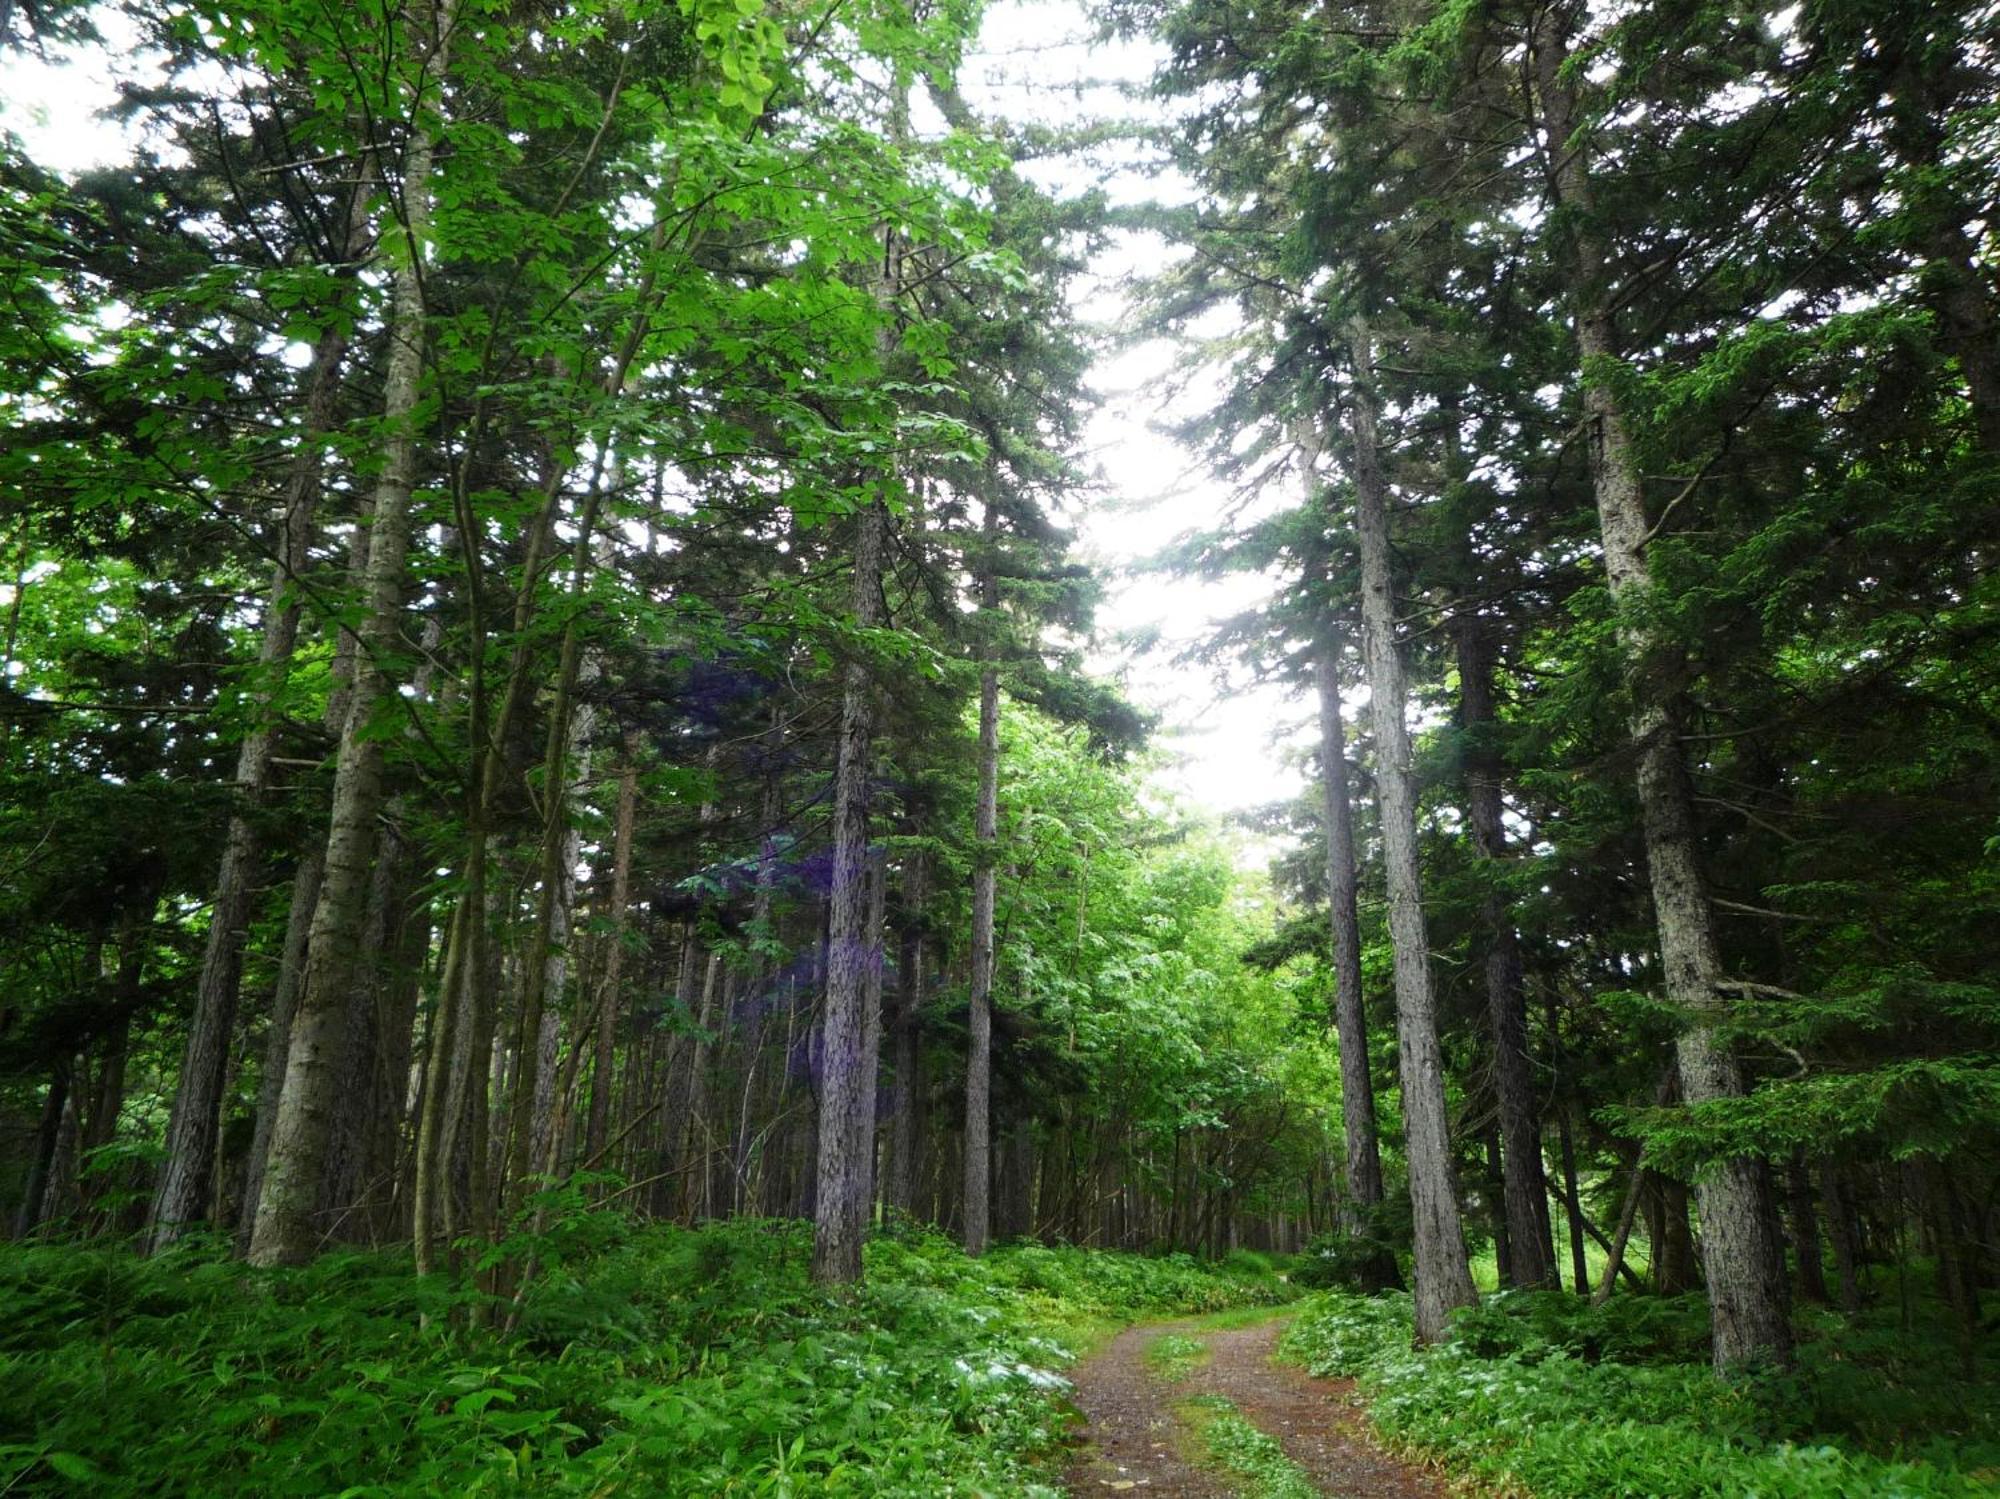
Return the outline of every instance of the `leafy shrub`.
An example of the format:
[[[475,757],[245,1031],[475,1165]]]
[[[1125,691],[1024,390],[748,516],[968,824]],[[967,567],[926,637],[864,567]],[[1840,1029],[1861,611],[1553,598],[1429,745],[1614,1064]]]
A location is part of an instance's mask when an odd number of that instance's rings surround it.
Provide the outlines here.
[[[1709,1319],[1705,1301],[1699,1295],[1674,1298],[1615,1297],[1600,1308],[1564,1292],[1505,1291],[1488,1296],[1479,1306],[1464,1309],[1453,1318],[1451,1340],[1476,1357],[1490,1359],[1513,1356],[1528,1364],[1558,1352],[1585,1361],[1700,1363],[1708,1359]]]
[[[1990,1493],[1996,1394],[1990,1381],[1972,1406],[1932,1378],[1929,1429],[1905,1430],[1879,1452],[1869,1451],[1868,1432],[1813,1425],[1807,1414],[1839,1409],[1802,1393],[1831,1377],[1841,1389],[1868,1336],[1826,1337],[1804,1349],[1798,1375],[1727,1382],[1714,1378],[1697,1336],[1699,1307],[1683,1302],[1612,1302],[1600,1310],[1541,1296],[1505,1295],[1458,1316],[1451,1339],[1428,1352],[1412,1349],[1408,1297],[1362,1298],[1331,1293],[1308,1302],[1285,1336],[1284,1352],[1316,1373],[1357,1377],[1377,1426],[1392,1442],[1439,1456],[1461,1472],[1548,1499],[1595,1499],[1609,1494],[1830,1499],[1834,1496],[1955,1496]]]
[[[1404,1194],[1396,1194],[1368,1211],[1360,1231],[1351,1234],[1337,1232],[1319,1236],[1309,1243],[1288,1276],[1295,1285],[1308,1290],[1338,1290],[1367,1293],[1377,1289],[1378,1267],[1407,1261],[1411,1251],[1413,1231],[1408,1200]]]
[[[660,1495],[1047,1495],[1043,1460],[1065,1436],[1060,1370],[1074,1354],[1067,1330],[1086,1320],[1197,1311],[1277,1299],[1282,1287],[1269,1275],[1218,1275],[1193,1263],[1078,1251],[1003,1248],[975,1262],[935,1235],[905,1233],[871,1243],[867,1286],[844,1295],[809,1284],[810,1225],[740,1221],[690,1232],[557,1208],[549,1234],[509,1249],[541,1263],[511,1335],[472,1326],[481,1297],[441,1275],[419,1282],[400,1255],[341,1254],[294,1272],[257,1272],[227,1258],[221,1243],[197,1243],[153,1261],[99,1246],[0,1245],[0,1491],[125,1495],[170,1492],[342,1495],[643,1492]]]

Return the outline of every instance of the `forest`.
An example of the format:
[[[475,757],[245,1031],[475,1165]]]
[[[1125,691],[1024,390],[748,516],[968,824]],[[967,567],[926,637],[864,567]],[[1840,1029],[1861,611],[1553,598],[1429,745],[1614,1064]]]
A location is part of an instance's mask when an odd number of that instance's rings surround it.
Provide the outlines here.
[[[525,0],[0,0],[0,1494],[1323,1495],[1971,1496],[2000,1490],[2000,8],[1979,0]],[[1230,812],[1187,793],[1177,724],[1128,666],[1148,651],[1100,544],[1107,510],[1182,598],[1255,596],[1165,663],[1223,713],[1250,683],[1290,705],[1268,741],[1305,790]],[[1164,525],[1097,450],[1105,361],[1136,349],[1152,364],[1151,439],[1198,469],[1214,500],[1197,526]],[[1069,26],[1145,80],[1015,112],[977,65],[994,40]],[[109,113],[6,110],[15,81],[50,66],[116,83]],[[55,149],[87,127],[117,145],[85,167]]]

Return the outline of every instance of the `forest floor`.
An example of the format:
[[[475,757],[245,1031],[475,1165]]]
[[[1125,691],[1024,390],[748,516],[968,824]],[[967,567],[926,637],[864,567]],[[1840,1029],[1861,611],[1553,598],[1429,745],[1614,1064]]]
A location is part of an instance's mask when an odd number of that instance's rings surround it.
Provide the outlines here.
[[[1081,1449],[1064,1476],[1065,1488],[1075,1499],[1125,1492],[1182,1499],[1208,1499],[1316,1492],[1348,1499],[1443,1499],[1451,1490],[1438,1476],[1393,1457],[1376,1441],[1354,1396],[1353,1380],[1316,1378],[1272,1358],[1288,1316],[1263,1314],[1244,1326],[1240,1315],[1145,1324],[1127,1329],[1073,1369],[1074,1402],[1085,1419]],[[1220,1446],[1210,1435],[1217,1411],[1234,1414],[1283,1449],[1262,1464]],[[1179,1356],[1162,1359],[1163,1348]]]

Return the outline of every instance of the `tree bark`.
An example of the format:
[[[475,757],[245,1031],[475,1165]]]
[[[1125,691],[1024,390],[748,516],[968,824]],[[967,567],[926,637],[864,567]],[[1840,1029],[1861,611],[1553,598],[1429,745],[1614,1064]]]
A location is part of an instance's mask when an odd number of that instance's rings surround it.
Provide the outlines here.
[[[1341,691],[1341,663],[1345,643],[1331,616],[1323,624],[1313,664],[1319,712],[1322,808],[1334,992],[1333,1014],[1341,1079],[1345,1189],[1339,1208],[1341,1231],[1351,1238],[1371,1231],[1371,1220],[1385,1198],[1362,978],[1357,869],[1352,802]],[[1324,448],[1315,415],[1299,421],[1294,435],[1310,500],[1317,492],[1317,464]],[[1370,1289],[1382,1289],[1396,1282],[1394,1262],[1385,1247],[1386,1279],[1378,1263]]]
[[[357,948],[375,847],[375,820],[383,800],[383,748],[372,728],[378,705],[391,693],[386,667],[399,639],[417,447],[413,421],[418,400],[426,318],[421,256],[429,228],[433,144],[429,95],[438,74],[451,23],[451,0],[439,0],[418,93],[412,102],[401,195],[404,245],[394,272],[384,383],[382,465],[372,499],[365,615],[360,626],[351,697],[339,744],[322,888],[309,939],[304,985],[291,1028],[286,1073],[265,1168],[249,1254],[250,1263],[264,1267],[303,1263],[317,1247],[314,1217],[322,1184],[347,1006],[355,990]]]
[[[883,1025],[883,1002],[886,949],[887,852],[878,849],[870,862],[867,928],[870,935],[869,964],[865,972],[863,1000],[864,1032],[861,1054],[863,1107],[866,1133],[862,1151],[867,1177],[864,1194],[868,1215],[872,1220],[877,1190],[877,1166],[880,1113],[880,1056]]]
[[[1800,1292],[1805,1299],[1824,1306],[1830,1301],[1824,1270],[1822,1239],[1812,1181],[1803,1150],[1796,1151],[1787,1166],[1787,1183],[1793,1242]]]
[[[1508,857],[1499,757],[1489,737],[1496,722],[1493,643],[1488,625],[1463,603],[1454,630],[1460,682],[1460,721],[1468,740],[1465,756],[1467,819],[1473,850],[1489,877],[1481,911],[1487,946],[1484,974],[1500,1133],[1504,1204],[1511,1255],[1507,1284],[1526,1289],[1555,1289],[1559,1284],[1542,1162],[1542,1133],[1528,1042],[1526,997],[1518,939],[1506,901],[1491,880]]]
[[[1406,687],[1395,627],[1387,483],[1381,466],[1373,374],[1372,334],[1358,318],[1350,334],[1355,377],[1350,413],[1357,533],[1361,564],[1363,637],[1376,739],[1378,799],[1383,838],[1394,961],[1403,1108],[1414,1228],[1415,1329],[1420,1342],[1432,1343],[1444,1336],[1451,1311],[1476,1302],[1463,1237],[1448,1129],[1445,1084],[1420,880],[1414,780],[1405,714]]]
[[[897,967],[896,1008],[892,1031],[894,1089],[884,1196],[887,1206],[906,1214],[913,1212],[916,1174],[917,1104],[921,1083],[919,1075],[919,1016],[924,997],[925,905],[928,894],[928,859],[919,851],[906,861],[903,874],[901,950]]]
[[[864,1096],[865,992],[878,934],[869,933],[869,803],[874,684],[868,664],[857,658],[846,665],[834,787],[834,848],[825,999],[821,1030],[821,1067],[813,1215],[815,1223],[812,1277],[821,1284],[847,1284],[859,1279],[868,1218],[872,1099]],[[850,607],[858,626],[875,627],[881,616],[881,578],[889,524],[887,506],[877,499],[857,517]]]
[[[59,1138],[72,1083],[74,1064],[71,1058],[63,1057],[52,1066],[49,1084],[34,1136],[35,1144],[14,1226],[14,1238],[21,1239],[32,1233],[41,1223],[57,1156]]]
[[[301,609],[292,591],[308,567],[326,435],[333,425],[349,336],[337,327],[328,329],[316,343],[306,386],[300,445],[287,478],[280,518],[278,556],[268,590],[258,659],[257,718],[239,746],[234,778],[238,804],[228,820],[192,1015],[166,1138],[162,1169],[149,1213],[148,1252],[159,1252],[207,1214],[217,1147],[226,1056],[234,1032],[253,883],[263,854],[257,811],[268,788],[276,739],[273,706],[296,645]],[[366,193],[357,186],[342,258],[348,261],[366,229]]]
[[[1830,1156],[1820,1159],[1820,1180],[1836,1267],[1840,1306],[1843,1312],[1853,1316],[1862,1310],[1863,1302],[1860,1278],[1860,1246],[1851,1191],[1842,1179],[1840,1169]]]
[[[239,1249],[247,1252],[261,1190],[263,1176],[289,1054],[291,1025],[303,980],[306,952],[313,913],[316,909],[323,867],[323,848],[313,848],[303,856],[294,875],[284,943],[268,1019],[256,1115],[246,1170],[238,1230]]]
[[[612,883],[608,913],[608,950],[603,971],[593,1050],[592,1077],[586,1136],[585,1160],[597,1163],[607,1148],[616,1035],[620,1023],[637,787],[634,736],[627,736],[624,761],[618,776],[619,790],[615,817]]]
[[[1572,10],[1552,7],[1538,16],[1529,46],[1553,202],[1571,216],[1571,304],[1586,378],[1585,402],[1604,561],[1611,593],[1623,616],[1620,629],[1632,699],[1630,735],[1638,756],[1638,792],[1667,996],[1685,1019],[1676,1045],[1684,1098],[1691,1104],[1741,1096],[1745,1091],[1738,1063],[1716,1030],[1723,1014],[1719,947],[1698,861],[1692,797],[1678,741],[1678,699],[1670,645],[1643,617],[1641,604],[1652,585],[1645,549],[1650,535],[1637,459],[1618,394],[1605,377],[1605,367],[1619,358],[1606,256],[1590,224],[1592,194],[1575,85],[1565,73]],[[1785,1278],[1768,1167],[1754,1158],[1725,1160],[1698,1185],[1703,1258],[1713,1315],[1713,1357],[1719,1372],[1761,1360],[1789,1362],[1791,1344]]]
[[[995,918],[997,871],[998,675],[990,663],[980,675],[979,758],[972,901],[971,974],[965,1116],[963,1244],[968,1255],[982,1255],[989,1241],[991,1194],[991,998],[995,953]],[[990,559],[981,586],[984,611],[998,606]],[[993,511],[989,505],[987,530],[990,543]]]
[[[1341,642],[1329,625],[1323,636],[1315,663],[1321,734],[1322,798],[1334,986],[1333,1015],[1340,1071],[1346,1189],[1339,1207],[1341,1230],[1348,1237],[1380,1235],[1378,1219],[1385,1195],[1361,966],[1357,867],[1339,673]],[[1384,1242],[1362,1267],[1366,1291],[1382,1290],[1401,1283],[1393,1253]]]

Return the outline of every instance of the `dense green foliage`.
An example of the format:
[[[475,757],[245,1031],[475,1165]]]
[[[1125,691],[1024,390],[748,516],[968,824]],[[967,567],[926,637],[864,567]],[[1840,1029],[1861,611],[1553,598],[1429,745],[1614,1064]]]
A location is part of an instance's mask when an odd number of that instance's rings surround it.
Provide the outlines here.
[[[340,1253],[299,1271],[254,1272],[200,1243],[148,1261],[117,1249],[17,1245],[0,1255],[0,1486],[64,1479],[95,1495],[206,1491],[271,1494],[602,1493],[608,1485],[667,1495],[949,1495],[1049,1493],[1046,1463],[1066,1433],[1060,1372],[1095,1328],[1117,1320],[1277,1301],[1283,1288],[1258,1266],[1198,1268],[1193,1262],[1020,1245],[973,1262],[932,1234],[879,1238],[869,1248],[869,1287],[851,1299],[812,1288],[805,1275],[811,1236],[799,1223],[743,1221],[690,1232],[579,1214],[536,1247],[561,1262],[528,1292],[515,1335],[467,1333],[449,1315],[478,1293],[413,1279],[402,1256]]]
[[[1914,1326],[1889,1307],[1852,1320],[1820,1314],[1810,1318],[1797,1372],[1728,1383],[1716,1381],[1707,1367],[1708,1318],[1699,1298],[1617,1298],[1598,1309],[1558,1293],[1512,1292],[1458,1315],[1448,1342],[1424,1352],[1412,1352],[1407,1298],[1328,1294],[1308,1300],[1284,1337],[1283,1353],[1315,1373],[1356,1377],[1377,1428],[1393,1442],[1441,1460],[1451,1468],[1546,1499],[1589,1499],[1609,1495],[1769,1496],[1773,1499],[1822,1499],[1851,1495],[1957,1496],[1989,1493],[2000,1456],[2000,1414],[1989,1353],[1980,1383],[1967,1383],[1934,1353],[1948,1337],[1949,1309],[1926,1297]]]
[[[1322,667],[1353,697],[1383,690],[1358,644],[1366,494],[1383,517],[1387,650],[1411,680],[1425,953],[1403,955],[1436,983],[1458,1184],[1508,1283],[1548,1285],[1555,1258],[1578,1280],[1588,1244],[1644,1246],[1654,1288],[1672,1294],[1706,1279],[1733,1308],[1720,1361],[1784,1358],[1785,1295],[1859,1309],[1857,1266],[1934,1257],[1968,1372],[1990,1290],[2000,1141],[1992,940],[2000,779],[1993,697],[2000,469],[2000,264],[1990,206],[2000,188],[1999,75],[1987,6],[1812,0],[1802,6],[1106,0],[1108,24],[1161,40],[1162,153],[1190,189],[1147,221],[1173,248],[1140,311],[1182,361],[1180,426],[1238,498],[1164,554],[1185,572],[1276,576],[1274,595],[1203,648],[1234,671],[1308,688]],[[1318,794],[1263,817],[1292,846],[1278,867],[1290,919],[1260,957],[1326,985],[1327,821]],[[1364,899],[1365,997],[1376,1036],[1391,1030],[1388,912]],[[1371,795],[1359,809],[1364,892],[1381,890],[1388,836]],[[1389,771],[1364,719],[1349,746],[1358,785]]]
[[[149,1489],[926,1493],[1032,1487],[1061,1432],[1045,1370],[1099,1323],[1268,1297],[1244,1252],[1307,1250],[1296,1284],[1414,1296],[1323,1299],[1291,1335],[1299,1357],[1359,1375],[1393,1438],[1532,1493],[1964,1493],[1998,1467],[1992,1298],[2000,1281],[2000,582],[2000,68],[1990,1],[1100,0],[1106,32],[1159,45],[1150,125],[1171,200],[1127,209],[1050,160],[1107,132],[987,118],[967,75],[985,17],[978,0],[419,0],[348,8],[307,0],[0,0],[0,48],[83,57],[119,81],[123,156],[71,174],[0,137],[0,1253],[0,1485]],[[1092,473],[1086,271],[1119,234],[1158,248],[1127,325],[1173,349],[1174,427],[1237,495],[1164,560],[1275,585],[1196,654],[1318,697],[1320,787],[1253,819],[1279,857],[1252,873],[1232,832],[1163,792],[1147,714],[1091,668],[1104,581],[1074,542]],[[1257,1432],[1210,1409],[1209,1449],[1248,1482],[1291,1483]],[[1480,1307],[1471,1259],[1509,1290]]]

